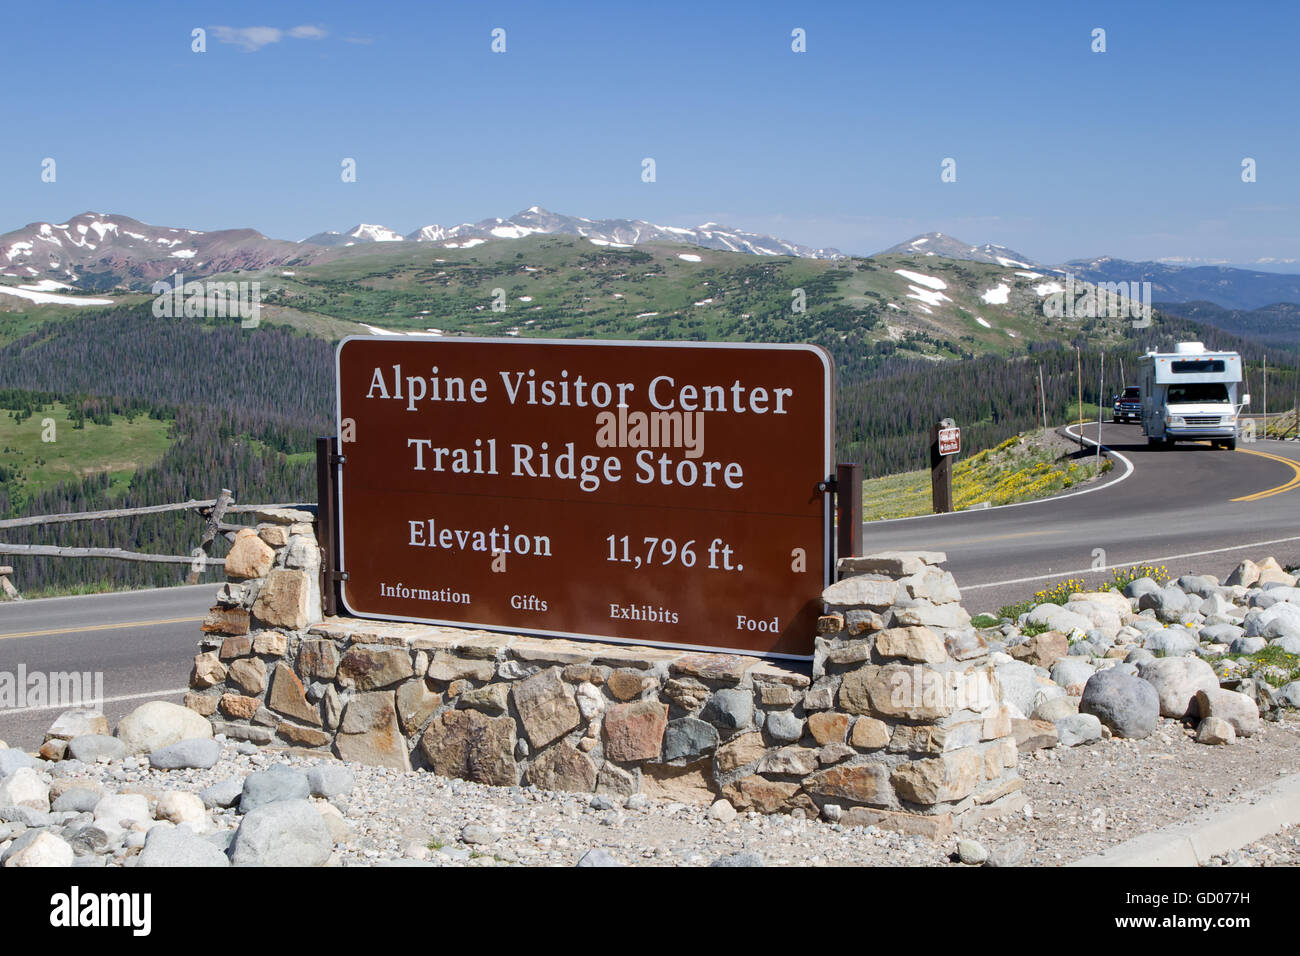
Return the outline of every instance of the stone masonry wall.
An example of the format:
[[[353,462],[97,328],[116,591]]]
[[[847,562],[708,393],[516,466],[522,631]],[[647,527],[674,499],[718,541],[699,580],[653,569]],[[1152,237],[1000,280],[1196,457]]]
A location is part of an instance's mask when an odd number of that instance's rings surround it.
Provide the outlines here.
[[[205,623],[186,705],[210,718],[215,732],[256,743],[332,753],[346,760],[405,769],[416,767],[484,783],[627,795],[638,791],[656,799],[709,803],[723,797],[737,810],[798,813],[941,836],[973,819],[1020,807],[1014,738],[982,641],[970,626],[951,576],[938,567],[943,555],[911,553],[841,561],[842,580],[827,589],[813,665],[767,661],[749,657],[492,633],[459,628],[341,618],[320,620],[319,555],[309,513],[281,510],[258,513],[259,528],[240,533],[226,562],[229,579]]]

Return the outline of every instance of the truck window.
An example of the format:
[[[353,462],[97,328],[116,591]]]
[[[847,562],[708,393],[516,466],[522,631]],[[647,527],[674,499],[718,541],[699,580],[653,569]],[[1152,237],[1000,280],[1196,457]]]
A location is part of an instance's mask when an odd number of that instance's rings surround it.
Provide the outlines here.
[[[1225,364],[1223,360],[1198,359],[1194,360],[1175,360],[1172,364],[1172,370],[1175,374],[1200,373],[1221,373],[1225,371]]]
[[[1189,383],[1170,385],[1168,390],[1166,404],[1221,403],[1227,404],[1229,400],[1227,389],[1225,383]]]

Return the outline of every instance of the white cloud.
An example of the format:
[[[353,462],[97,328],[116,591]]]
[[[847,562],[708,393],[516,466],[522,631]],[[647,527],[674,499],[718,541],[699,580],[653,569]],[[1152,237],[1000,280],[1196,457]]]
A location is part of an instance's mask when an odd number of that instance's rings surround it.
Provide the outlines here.
[[[285,36],[296,39],[323,39],[327,34],[323,28],[309,25],[300,25],[284,30],[275,27],[259,26],[237,28],[226,26],[214,26],[210,28],[218,40],[223,43],[242,47],[247,52],[255,52],[267,45],[280,42]]]

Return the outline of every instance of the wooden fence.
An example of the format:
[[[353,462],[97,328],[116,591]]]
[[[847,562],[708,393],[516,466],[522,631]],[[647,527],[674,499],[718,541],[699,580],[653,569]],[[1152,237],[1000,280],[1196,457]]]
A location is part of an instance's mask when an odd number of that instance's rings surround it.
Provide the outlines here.
[[[224,559],[211,557],[208,552],[218,533],[232,541],[239,530],[248,526],[223,522],[225,516],[275,508],[295,508],[310,506],[302,503],[253,504],[235,505],[232,491],[223,488],[217,498],[135,508],[36,516],[0,520],[0,531],[10,528],[30,527],[109,519],[140,515],[184,511],[196,511],[206,519],[205,528],[198,545],[189,555],[155,555],[115,548],[87,548],[0,543],[0,555],[47,556],[65,558],[99,558],[161,564],[183,564],[191,566],[185,583],[196,584],[204,567],[224,564]],[[0,566],[0,599],[22,600],[12,580],[14,569],[9,565]]]

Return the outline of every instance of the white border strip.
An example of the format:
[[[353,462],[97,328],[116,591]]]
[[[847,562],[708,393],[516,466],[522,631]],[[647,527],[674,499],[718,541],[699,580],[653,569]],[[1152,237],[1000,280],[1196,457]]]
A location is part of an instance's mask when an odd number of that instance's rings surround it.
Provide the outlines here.
[[[825,369],[825,385],[823,399],[823,480],[833,479],[835,474],[833,433],[834,401],[836,379],[833,359],[829,352],[819,346],[803,343],[733,343],[581,339],[533,339],[424,335],[406,335],[401,338],[372,335],[350,335],[339,341],[335,356],[336,411],[336,439],[342,435],[341,351],[349,341],[430,342],[445,344],[460,342],[520,347],[541,345],[754,350],[803,352],[815,355]],[[679,643],[670,643],[564,631],[538,630],[466,621],[414,618],[360,613],[348,605],[344,589],[340,588],[340,603],[349,614],[364,619],[433,624],[452,627],[468,627],[500,633],[583,639],[609,643],[734,654],[767,659],[811,661],[813,655],[796,655]],[[825,562],[822,589],[828,588],[836,571],[828,559],[829,543],[824,537],[830,532],[830,495],[824,493],[821,552]],[[341,468],[336,479],[336,508],[340,573],[346,570],[343,530],[342,490],[343,476]],[[346,453],[340,441],[340,454]]]
[[[1156,562],[1164,562],[1202,556],[1263,547],[1268,545],[1300,541],[1300,535],[1285,538],[1256,542],[1247,544],[1180,554],[1146,558],[1118,564],[1108,565],[1103,568],[1092,568],[1063,571],[1051,574],[1012,579],[1004,581],[962,586],[963,591],[1044,580],[1066,576],[1108,572],[1122,568]]]
[[[189,687],[178,688],[148,692],[143,692],[104,698],[100,701],[94,701],[89,703],[107,704],[132,700],[187,694]],[[70,709],[64,704],[52,704],[35,707],[28,707],[12,709],[0,709],[0,721],[10,716],[38,712],[55,709]]]

